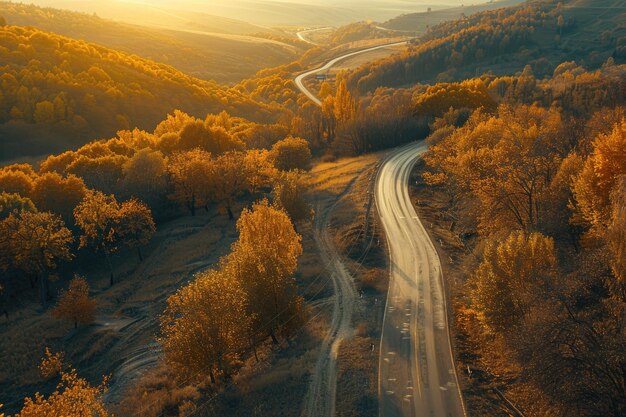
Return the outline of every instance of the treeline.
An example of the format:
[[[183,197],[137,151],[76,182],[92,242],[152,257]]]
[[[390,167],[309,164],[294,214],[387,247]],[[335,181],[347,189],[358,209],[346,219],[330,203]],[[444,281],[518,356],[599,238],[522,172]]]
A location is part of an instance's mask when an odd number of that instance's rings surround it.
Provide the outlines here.
[[[337,155],[354,155],[395,146],[417,139],[423,139],[430,133],[433,121],[446,115],[450,109],[456,109],[460,112],[454,115],[455,124],[464,123],[473,110],[481,108],[493,112],[501,103],[518,104],[537,104],[547,107],[553,106],[568,115],[586,118],[602,108],[626,105],[626,65],[616,65],[610,57],[600,69],[589,71],[574,62],[565,62],[556,67],[552,75],[542,79],[537,78],[529,65],[518,75],[498,77],[487,74],[480,77],[456,83],[439,83],[429,86],[418,84],[410,88],[380,88],[359,98],[349,89],[344,74],[339,74],[334,88],[328,83],[322,83],[319,95],[323,100],[321,109],[303,106],[293,123],[295,131],[329,153]]]
[[[448,197],[446,219],[469,253],[461,260],[468,277],[466,294],[457,310],[457,321],[475,348],[477,366],[497,374],[508,374],[514,381],[506,391],[528,415],[587,416],[620,416],[626,414],[626,336],[622,315],[626,307],[626,278],[624,244],[626,225],[626,117],[624,107],[614,106],[592,109],[584,116],[574,115],[557,106],[502,105],[495,109],[451,109],[433,122],[429,139],[430,149],[425,158],[427,170],[423,177],[427,184],[441,188]]]
[[[567,1],[562,5],[554,1],[528,3],[521,6],[480,13],[436,26],[420,39],[420,43],[403,52],[384,59],[363,65],[347,74],[346,79],[350,89],[363,93],[374,90],[380,86],[398,87],[419,82],[448,82],[470,77],[483,72],[509,73],[520,70],[529,62],[538,76],[548,75],[561,62],[569,60],[585,61],[590,68],[598,67],[610,56],[622,63],[625,57],[623,46],[625,40],[613,30],[614,23],[609,15],[597,16],[601,20],[587,23],[595,25],[593,37],[597,42],[587,39],[582,47],[578,37],[587,36],[576,32],[575,17],[563,17],[567,12]],[[573,47],[566,41],[570,36]],[[605,32],[597,27],[607,26]]]
[[[171,67],[102,47],[30,28],[11,26],[1,26],[0,33],[0,132],[4,136],[2,158],[6,160],[19,156],[44,154],[79,146],[89,138],[111,136],[115,131],[135,126],[145,128],[153,126],[175,107],[192,114],[216,113],[223,110],[258,121],[278,120],[283,111],[276,105],[265,105],[236,89],[223,88],[213,82],[203,81],[186,75]]]
[[[3,299],[7,304],[15,292],[24,290],[24,279],[33,285],[38,281],[41,302],[44,306],[48,298],[48,278],[54,275],[59,263],[71,261],[79,248],[86,247],[102,254],[107,261],[112,286],[114,279],[110,256],[122,247],[139,248],[149,242],[155,231],[155,223],[185,213],[196,214],[196,210],[215,205],[233,220],[235,206],[243,196],[271,194],[274,205],[287,212],[296,221],[310,217],[310,210],[304,202],[302,192],[305,183],[302,170],[309,169],[311,154],[307,141],[289,136],[287,129],[280,125],[261,125],[223,113],[209,116],[202,121],[177,110],[158,125],[153,133],[138,130],[118,132],[117,137],[88,144],[76,150],[48,157],[37,169],[29,164],[8,165],[0,170],[0,238]]]

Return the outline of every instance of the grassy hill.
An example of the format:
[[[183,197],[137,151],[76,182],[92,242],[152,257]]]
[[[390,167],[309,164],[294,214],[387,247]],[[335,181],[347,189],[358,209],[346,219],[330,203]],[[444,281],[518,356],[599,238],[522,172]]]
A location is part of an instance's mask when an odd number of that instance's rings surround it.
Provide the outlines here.
[[[195,115],[202,115],[224,111],[255,120],[268,120],[280,117],[281,112],[278,107],[259,103],[242,92],[189,76],[171,67],[101,46],[26,27],[0,26],[0,128],[1,160],[52,153],[76,147],[96,137],[109,137],[119,130],[133,127],[150,128],[176,108]]]
[[[447,8],[425,12],[404,14],[394,18],[380,25],[385,28],[392,30],[409,32],[417,34],[423,34],[429,26],[434,26],[443,22],[460,18],[464,15],[466,16],[477,13],[504,7],[515,6],[525,0],[493,0],[482,4]]]
[[[172,66],[190,75],[223,83],[234,83],[251,76],[263,68],[278,66],[295,60],[309,45],[296,43],[290,44],[251,35],[267,32],[264,28],[228,19],[199,14],[187,18],[185,13],[181,13],[181,19],[157,17],[146,20],[155,27],[137,26],[104,19],[94,15],[8,2],[0,2],[0,13],[11,25],[32,26],[45,31],[98,44]],[[144,8],[141,15],[151,17],[150,7],[147,13]]]
[[[611,57],[619,64],[626,61],[626,2],[622,0],[578,0],[562,1],[544,0],[528,2],[519,6],[483,12],[435,26],[422,36],[408,51],[383,60],[364,65],[348,75],[348,83],[362,92],[371,91],[380,86],[400,86],[423,82],[452,81],[468,78],[488,72],[498,75],[516,74],[529,65],[536,76],[548,75],[563,61],[575,61],[591,69],[598,68]]]

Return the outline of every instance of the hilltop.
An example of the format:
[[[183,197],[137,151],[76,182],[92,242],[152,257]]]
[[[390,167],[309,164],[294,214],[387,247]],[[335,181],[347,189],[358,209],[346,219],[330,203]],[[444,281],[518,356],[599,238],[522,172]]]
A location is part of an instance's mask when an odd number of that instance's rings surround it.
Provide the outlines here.
[[[561,62],[574,61],[590,69],[599,68],[611,57],[616,63],[626,62],[626,14],[625,2],[618,0],[574,0],[559,2],[550,0],[529,2],[519,6],[488,11],[437,25],[422,36],[405,52],[386,59],[366,64],[347,75],[347,79],[350,86],[362,92],[372,91],[381,86],[404,86],[416,83],[457,81],[487,72],[497,75],[509,75],[521,72],[528,64],[536,76],[541,77],[550,74]]]
[[[392,30],[408,32],[418,34],[425,33],[429,26],[434,26],[443,22],[460,18],[463,16],[468,16],[480,12],[518,5],[525,0],[493,0],[483,4],[455,7],[416,13],[404,14],[389,20],[379,26]]]

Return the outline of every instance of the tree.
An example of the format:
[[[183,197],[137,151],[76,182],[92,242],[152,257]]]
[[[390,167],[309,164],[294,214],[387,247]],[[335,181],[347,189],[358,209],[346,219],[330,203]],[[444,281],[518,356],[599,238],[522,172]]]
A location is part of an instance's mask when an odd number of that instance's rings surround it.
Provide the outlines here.
[[[34,180],[31,195],[32,200],[39,209],[43,211],[50,211],[60,215],[66,224],[70,225],[74,222],[73,213],[74,209],[85,197],[87,190],[82,179],[72,175],[70,175],[64,178],[56,172],[49,172],[41,175]]]
[[[64,352],[52,353],[50,349],[47,346],[45,349],[45,354],[39,366],[38,367],[40,375],[46,380],[54,377],[58,375],[62,372],[65,365],[64,362],[65,356]]]
[[[161,335],[159,341],[163,347],[166,362],[178,372],[186,377],[198,379],[208,373],[213,383],[215,383],[218,372],[228,378],[238,362],[240,354],[245,345],[249,322],[246,313],[246,295],[239,282],[231,275],[223,271],[210,270],[201,274],[192,282],[168,298],[166,308],[161,318]]]
[[[38,211],[32,201],[28,198],[23,197],[18,194],[11,194],[3,192],[0,195],[0,221],[5,219],[12,213],[23,211],[33,212]]]
[[[73,322],[75,329],[80,325],[93,323],[95,313],[96,301],[89,297],[89,286],[85,278],[76,275],[70,282],[67,290],[60,293],[58,302],[56,306],[52,311],[52,315],[58,319],[64,319]]]
[[[24,406],[20,412],[13,417],[65,417],[69,416],[84,417],[107,417],[110,415],[107,411],[104,405],[103,397],[107,389],[108,378],[104,378],[100,385],[96,386],[91,386],[88,381],[78,376],[75,369],[73,369],[68,372],[61,372],[61,380],[57,386],[55,391],[46,398],[41,394],[37,392],[33,398],[26,398]]]
[[[255,323],[253,326],[259,333],[271,336],[273,341],[277,343],[277,331],[285,332],[297,326],[302,316],[302,299],[298,296],[294,277],[299,257],[302,252],[301,237],[296,233],[290,220],[286,213],[270,206],[266,199],[253,205],[252,210],[244,209],[237,223],[237,228],[240,234],[238,241],[233,244],[232,251],[223,263],[223,267],[241,283],[247,294],[249,313],[254,319]]]
[[[260,189],[269,187],[272,179],[277,175],[277,170],[270,160],[269,150],[251,149],[246,152],[243,159],[246,181],[249,187],[249,191],[254,194]]]
[[[47,100],[45,100],[36,104],[35,108],[34,117],[35,123],[40,124],[47,124],[49,125],[55,123],[55,108],[53,103]]]
[[[111,253],[117,251],[117,239],[116,230],[118,215],[120,207],[117,201],[113,195],[107,195],[97,191],[90,191],[79,205],[74,209],[75,222],[82,232],[80,239],[80,248],[91,246],[96,250],[104,253],[110,273],[110,285],[113,286],[113,270],[110,258]]]
[[[304,197],[307,191],[308,184],[304,173],[296,170],[292,171],[282,172],[275,181],[272,191],[273,202],[276,207],[285,211],[294,223],[294,224],[302,220],[311,220],[313,216],[313,210],[310,204],[307,203]]]
[[[334,114],[337,125],[341,126],[356,115],[358,108],[357,102],[353,97],[349,90],[348,91],[346,80],[342,79],[339,83],[334,100],[333,107]]]
[[[161,201],[166,192],[167,160],[160,151],[154,151],[147,147],[136,152],[123,166],[123,185],[127,194],[149,203],[151,207],[155,207],[155,204]]]
[[[248,188],[247,179],[245,172],[244,154],[237,152],[228,152],[218,157],[212,164],[212,172],[208,186],[210,197],[226,210],[230,220],[234,220],[234,215],[232,211],[232,207],[235,202],[236,198]]]
[[[181,153],[176,153],[169,159],[168,166],[168,171],[170,175],[170,179],[173,184],[174,191],[169,197],[173,200],[184,204],[190,211],[193,217],[197,207],[207,206],[209,196],[207,186],[212,180],[213,170],[213,163],[211,158],[211,154],[200,149],[195,149],[190,151]]]
[[[600,134],[593,143],[593,149],[592,153],[585,162],[582,172],[574,180],[573,189],[576,202],[576,207],[579,212],[579,222],[583,222],[597,229],[605,228],[609,221],[611,213],[610,207],[611,203],[611,194],[618,181],[619,176],[626,174],[626,118],[620,123],[616,124],[610,134]]]
[[[0,192],[15,193],[25,197],[29,197],[32,187],[32,177],[26,173],[18,170],[13,170],[5,168],[5,169],[0,170]]]
[[[141,251],[141,246],[145,245],[150,241],[156,230],[156,227],[152,217],[152,213],[150,209],[147,205],[136,199],[131,199],[121,204],[117,217],[116,233],[120,242],[130,248],[137,248],[139,259],[143,262],[143,257]]]
[[[484,250],[483,259],[471,278],[474,289],[472,293],[472,302],[478,311],[485,326],[499,333],[514,331],[531,310],[545,294],[549,293],[557,266],[557,260],[553,240],[538,233],[527,234],[519,231],[513,231],[506,240],[500,243],[495,240],[489,241]]]
[[[48,274],[57,267],[58,261],[68,261],[72,259],[73,255],[70,250],[70,245],[74,239],[71,232],[65,226],[63,222],[57,215],[47,212],[34,212],[22,211],[18,213],[11,213],[8,218],[4,220],[1,228],[4,236],[8,241],[8,250],[11,255],[13,266],[27,274],[32,274],[38,277],[41,304],[45,309],[48,290]]]
[[[283,171],[287,171],[297,169],[308,170],[311,162],[311,153],[308,142],[304,139],[300,138],[289,137],[280,141],[273,145],[270,154],[276,168]]]
[[[626,267],[626,175],[622,175],[613,192],[611,218],[606,231],[606,239],[612,256],[611,263],[613,274],[616,278],[623,292],[623,296],[626,296]],[[626,297],[624,297],[624,301],[626,301]]]

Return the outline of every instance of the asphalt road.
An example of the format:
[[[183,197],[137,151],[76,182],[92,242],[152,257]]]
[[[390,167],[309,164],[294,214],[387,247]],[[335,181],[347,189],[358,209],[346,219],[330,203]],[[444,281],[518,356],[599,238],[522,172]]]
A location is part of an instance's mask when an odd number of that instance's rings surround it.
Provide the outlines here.
[[[379,384],[379,416],[384,417],[462,417],[466,415],[455,369],[450,340],[441,265],[438,255],[410,200],[408,185],[411,171],[416,161],[427,148],[424,143],[414,143],[391,152],[385,159],[378,174],[375,192],[377,207],[388,240],[390,257],[390,282],[380,347]],[[312,75],[326,71],[339,62],[353,56],[375,50],[408,43],[399,42],[361,50],[337,57],[319,68],[301,74],[294,80],[298,88],[316,105],[321,106],[321,102],[304,84],[304,79]],[[326,410],[333,414],[334,406],[326,404]],[[335,390],[327,385],[326,390]]]
[[[297,76],[294,81],[298,89],[317,105],[321,106],[322,104],[318,97],[312,92],[308,90],[304,84],[304,79],[318,73],[323,73],[338,63],[344,60],[357,55],[377,50],[400,45],[404,45],[408,43],[408,41],[403,41],[394,43],[381,45],[349,53],[333,59],[328,62],[323,66],[313,70],[311,70]]]
[[[410,200],[408,185],[411,171],[416,161],[427,148],[424,143],[414,143],[389,153],[382,165],[378,175],[375,193],[378,211],[387,237],[390,256],[390,280],[380,348],[379,383],[380,417],[463,417],[465,412],[455,370],[449,336],[445,295],[442,279],[442,271],[439,257]]]

